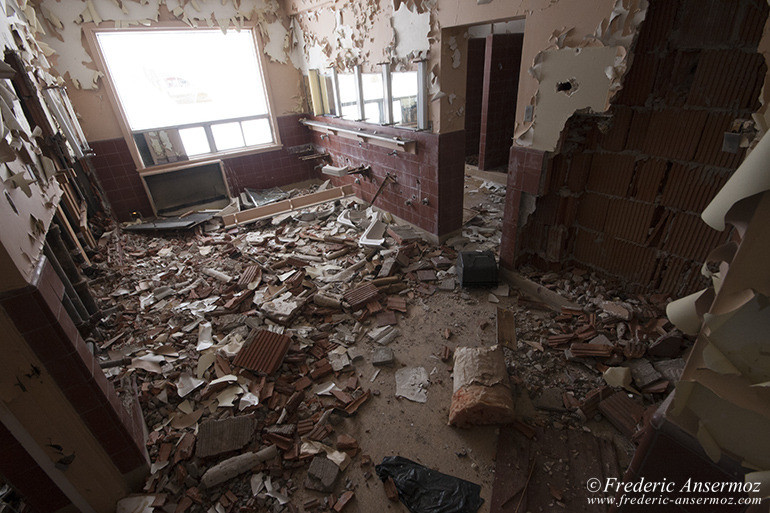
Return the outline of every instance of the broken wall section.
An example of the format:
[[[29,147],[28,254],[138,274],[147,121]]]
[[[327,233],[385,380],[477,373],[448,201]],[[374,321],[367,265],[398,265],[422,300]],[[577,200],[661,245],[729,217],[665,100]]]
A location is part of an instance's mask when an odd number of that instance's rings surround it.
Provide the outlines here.
[[[518,262],[528,261],[556,267],[561,262],[576,262],[622,278],[638,288],[679,294],[703,287],[699,269],[710,249],[729,238],[729,234],[710,229],[698,216],[742,160],[752,132],[742,120],[749,120],[759,106],[758,97],[767,67],[757,48],[769,10],[766,3],[713,1],[706,8],[692,0],[675,2],[653,1],[634,51],[634,60],[609,116],[574,115],[565,127],[558,154],[542,156],[538,174],[523,166],[512,169],[511,181],[527,183],[523,190],[538,197],[535,210],[518,233]],[[517,230],[509,225],[503,241]],[[726,145],[723,152],[723,143],[736,139],[735,146]],[[725,132],[737,133],[725,140]]]

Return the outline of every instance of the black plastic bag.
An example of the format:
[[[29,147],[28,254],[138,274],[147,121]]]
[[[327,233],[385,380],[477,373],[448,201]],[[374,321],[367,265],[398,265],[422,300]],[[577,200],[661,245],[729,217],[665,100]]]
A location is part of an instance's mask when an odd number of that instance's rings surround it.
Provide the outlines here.
[[[480,496],[480,485],[432,470],[410,460],[399,456],[384,458],[381,464],[376,465],[375,469],[379,478],[384,481],[390,476],[393,480],[399,493],[400,501],[413,513],[475,513],[484,501]]]

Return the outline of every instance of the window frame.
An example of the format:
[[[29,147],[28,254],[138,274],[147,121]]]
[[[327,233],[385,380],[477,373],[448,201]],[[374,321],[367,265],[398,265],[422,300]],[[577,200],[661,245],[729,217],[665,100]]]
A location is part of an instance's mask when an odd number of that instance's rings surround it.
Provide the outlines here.
[[[105,59],[97,40],[97,33],[108,32],[200,31],[221,31],[220,27],[191,27],[183,22],[165,21],[151,24],[153,26],[117,27],[98,26],[93,23],[84,24],[83,28],[90,51],[97,68],[103,75],[101,79],[127,145],[137,170],[140,174],[186,167],[190,164],[206,163],[235,157],[272,151],[283,147],[275,114],[273,95],[267,75],[263,41],[256,22],[248,22],[243,24],[240,29],[249,31],[252,35],[255,46],[258,69],[266,97],[267,115],[261,115],[155,128],[133,132],[130,127],[127,116],[117,94],[117,89],[108,71]],[[181,129],[200,126],[210,135],[212,124],[218,124],[230,121],[241,121],[252,119],[268,119],[275,141],[263,145],[251,146],[196,155],[173,163],[145,165],[133,135],[147,132],[172,129]],[[213,138],[209,138],[210,147],[214,149]],[[231,27],[227,30],[237,30]]]
[[[415,131],[422,131],[431,130],[428,113],[427,60],[417,60],[416,64],[417,86],[418,91],[416,96],[417,114],[416,126],[411,126],[394,121],[393,101],[409,97],[393,97],[392,88],[392,71],[389,63],[379,63],[380,71],[370,74],[382,74],[383,98],[371,100],[364,100],[362,79],[364,74],[361,65],[354,66],[351,74],[354,80],[356,100],[342,104],[338,82],[338,71],[332,66],[331,75],[334,87],[332,92],[334,99],[336,113],[327,112],[326,98],[319,110],[315,104],[315,97],[310,98],[314,112],[323,112],[315,115],[345,119],[356,122],[370,124],[376,126],[388,126],[401,129]],[[366,119],[365,110],[366,104],[379,104],[382,122],[374,122]],[[358,114],[357,119],[345,118],[342,114],[342,107],[355,106]],[[323,76],[320,69],[311,69],[308,75],[311,86],[313,81],[318,82]]]

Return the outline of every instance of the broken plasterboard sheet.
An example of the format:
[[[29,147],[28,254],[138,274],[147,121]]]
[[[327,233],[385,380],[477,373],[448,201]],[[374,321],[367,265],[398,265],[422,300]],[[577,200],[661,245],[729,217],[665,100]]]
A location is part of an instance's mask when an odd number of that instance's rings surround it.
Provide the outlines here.
[[[415,402],[423,403],[427,402],[427,389],[429,385],[429,377],[425,368],[421,367],[410,368],[404,367],[397,370],[395,374],[396,386],[395,397],[402,397]]]
[[[611,82],[605,73],[606,68],[615,65],[616,47],[596,47],[592,48],[568,48],[540,53],[532,74],[539,80],[537,100],[532,128],[532,148],[553,152],[568,118],[577,111],[587,109],[593,112],[603,112],[607,110]]]
[[[703,316],[712,304],[714,297],[714,293],[713,289],[705,289],[671,302],[666,307],[666,314],[669,319],[678,329],[687,334],[694,335],[699,332],[702,322]]]
[[[422,52],[428,52],[430,48],[430,43],[428,38],[428,34],[430,30],[430,12],[419,13],[411,11],[406,4],[402,3],[399,7],[393,14],[392,20],[393,32],[395,40],[395,57],[406,59],[416,55]]]
[[[747,156],[728,181],[704,210],[701,215],[702,219],[713,228],[720,231],[725,229],[726,219],[733,206],[741,200],[770,189],[770,175],[767,171],[767,163],[770,159],[770,137],[764,136],[759,142],[752,152]]]

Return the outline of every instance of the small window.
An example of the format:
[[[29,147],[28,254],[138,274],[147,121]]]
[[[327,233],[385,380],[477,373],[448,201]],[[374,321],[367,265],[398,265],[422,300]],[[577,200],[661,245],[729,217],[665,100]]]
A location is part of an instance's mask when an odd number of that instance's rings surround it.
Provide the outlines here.
[[[383,115],[383,101],[384,97],[383,78],[381,73],[363,74],[362,77],[364,103],[365,121],[373,123],[381,124],[385,122]]]
[[[416,72],[395,72],[391,74],[392,82],[393,112],[393,117],[396,124],[408,125],[412,126],[417,124],[418,73]]]
[[[141,30],[97,31],[95,37],[108,74],[128,126],[141,153],[145,166],[187,159],[191,157],[276,143],[254,32],[249,29],[224,33],[217,29],[181,29],[177,30]]]
[[[339,92],[341,108],[341,118],[352,120],[358,120],[359,118],[358,102],[356,86],[355,82],[356,78],[354,74],[338,74],[339,88]]]

